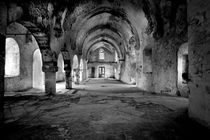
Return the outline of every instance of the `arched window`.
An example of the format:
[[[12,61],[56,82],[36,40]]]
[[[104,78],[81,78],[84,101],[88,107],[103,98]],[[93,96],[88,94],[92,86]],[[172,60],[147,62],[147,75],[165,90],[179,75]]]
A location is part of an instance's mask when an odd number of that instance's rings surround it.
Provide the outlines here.
[[[33,54],[33,88],[37,88],[40,89],[45,88],[43,87],[44,85],[44,72],[42,70],[42,64],[43,66],[42,61],[42,57],[41,53],[39,49],[36,49]]]
[[[99,51],[99,59],[104,59],[104,51],[105,50],[101,49]]]
[[[6,41],[6,48],[5,65],[5,77],[11,77],[18,76],[20,73],[20,56],[19,47],[16,41],[12,38],[7,38]]]

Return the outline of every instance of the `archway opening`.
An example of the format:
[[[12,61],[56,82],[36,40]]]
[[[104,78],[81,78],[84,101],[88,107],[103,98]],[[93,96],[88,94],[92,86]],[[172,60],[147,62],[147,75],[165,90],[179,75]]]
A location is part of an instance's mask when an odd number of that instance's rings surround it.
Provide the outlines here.
[[[64,66],[64,62],[62,54],[60,53],[58,57],[57,63],[58,69],[58,71],[56,73],[56,82],[64,82],[65,80],[65,75]]]
[[[64,65],[64,61],[62,53],[61,52],[58,56],[57,64],[58,70],[56,73],[56,88],[57,92],[60,91],[61,91],[65,89],[65,78],[66,80],[65,76]]]
[[[74,55],[73,59],[72,70],[72,75],[73,81],[72,79],[73,84],[79,84],[79,61],[77,55]]]
[[[177,79],[177,83],[179,94],[178,96],[181,96],[188,97],[189,93],[188,84],[188,74],[189,68],[188,51],[188,43],[184,43],[186,44],[181,45],[178,51],[178,63],[177,70],[178,74]]]
[[[41,53],[39,49],[36,49],[33,54],[33,77],[32,76],[33,82],[32,80],[33,84],[33,88],[42,89],[44,89],[44,72],[42,70],[42,65],[43,65],[42,61],[42,57]]]
[[[5,64],[5,77],[12,77],[19,76],[20,72],[20,54],[19,47],[16,41],[12,38],[6,38],[6,47]]]

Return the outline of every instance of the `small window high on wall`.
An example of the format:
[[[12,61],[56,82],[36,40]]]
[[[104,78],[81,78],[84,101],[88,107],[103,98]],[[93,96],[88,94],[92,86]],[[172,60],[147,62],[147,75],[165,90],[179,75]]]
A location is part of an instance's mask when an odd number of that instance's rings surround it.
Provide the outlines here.
[[[104,55],[104,51],[105,50],[101,49],[99,51],[99,59],[104,59],[105,58]]]
[[[6,47],[5,64],[5,77],[11,77],[18,76],[20,73],[20,56],[19,47],[16,41],[12,38],[7,38],[6,41]]]

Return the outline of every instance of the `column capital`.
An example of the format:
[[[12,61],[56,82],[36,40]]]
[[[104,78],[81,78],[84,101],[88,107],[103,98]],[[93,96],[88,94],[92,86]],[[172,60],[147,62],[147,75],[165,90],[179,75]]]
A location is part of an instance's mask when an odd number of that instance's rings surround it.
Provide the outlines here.
[[[56,66],[43,65],[42,70],[44,72],[57,72],[58,71],[58,67]]]

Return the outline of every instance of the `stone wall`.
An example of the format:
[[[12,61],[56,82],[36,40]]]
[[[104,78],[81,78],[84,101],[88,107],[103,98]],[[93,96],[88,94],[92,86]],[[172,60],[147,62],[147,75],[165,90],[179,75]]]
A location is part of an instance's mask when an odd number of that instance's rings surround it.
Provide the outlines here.
[[[94,76],[95,78],[99,78],[99,67],[105,67],[105,78],[114,78],[115,73],[114,72],[114,68],[116,64],[115,61],[115,52],[113,51],[110,52],[110,51],[106,49],[102,49],[104,50],[104,60],[100,59],[99,60],[99,56],[100,48],[98,49],[94,50],[96,51],[91,52],[89,59],[88,66],[89,71],[91,71],[92,66],[93,67],[95,68],[95,72]]]
[[[146,77],[143,81],[152,81],[151,88],[153,92],[161,94],[166,94],[177,95],[177,55],[178,49],[183,43],[187,42],[187,5],[186,1],[182,1],[178,0],[177,1],[167,0],[162,0],[158,1],[154,0],[144,0],[144,5],[143,9],[147,18],[148,22],[148,26],[145,32],[148,36],[145,35],[146,45],[147,45],[149,41],[153,42],[150,47],[152,50],[152,76]],[[144,63],[142,67],[138,67],[139,71],[144,70]],[[153,39],[149,36],[152,35]],[[146,74],[141,74],[144,75]]]
[[[166,41],[160,41],[156,42],[155,46],[154,46],[152,51],[154,52],[152,57],[153,59],[153,87],[155,92],[157,93],[166,94],[170,94],[175,95],[177,91],[177,45],[176,47],[172,39],[170,40]]]
[[[114,52],[115,51],[111,52],[106,49],[102,49],[104,50],[104,59],[102,60],[103,59],[99,59],[99,53],[100,49],[101,48],[97,49],[91,53],[90,52],[89,62],[115,62],[115,54]]]
[[[194,118],[204,124],[210,127],[210,46],[209,48],[210,40],[210,4],[208,0],[191,0],[188,5],[188,10],[189,30],[188,34],[189,42],[189,64],[190,80],[189,84],[190,92],[189,102],[190,100],[189,107],[189,113],[190,117]]]
[[[11,77],[5,77],[5,91],[18,91],[25,90],[31,88],[32,88],[32,82],[33,56],[33,52],[37,49],[39,48],[38,45],[33,36],[29,35],[30,36],[24,35],[8,35],[11,34],[24,34],[28,33],[26,28],[21,25],[17,23],[13,23],[7,27],[7,37],[10,37],[14,39],[17,43],[19,47],[20,53],[20,72],[19,76]]]
[[[99,67],[105,67],[105,77],[103,78],[114,78],[115,73],[114,69],[116,64],[114,63],[88,63],[88,68],[90,72],[91,70],[91,68],[94,67],[95,69],[94,79],[95,78],[99,78]],[[89,76],[90,78],[90,75]]]
[[[153,91],[152,83],[153,77],[153,72],[152,61],[153,61],[152,57],[153,51],[152,53],[152,48],[154,45],[154,40],[152,36],[151,35],[149,36],[145,34],[144,35],[142,39],[143,41],[140,50],[137,51],[136,54],[137,65],[136,68],[137,86],[143,90],[148,91]]]
[[[65,77],[64,64],[64,60],[62,55],[61,52],[58,56],[57,65],[58,67],[58,71],[56,73],[56,82],[61,82],[65,81]]]

